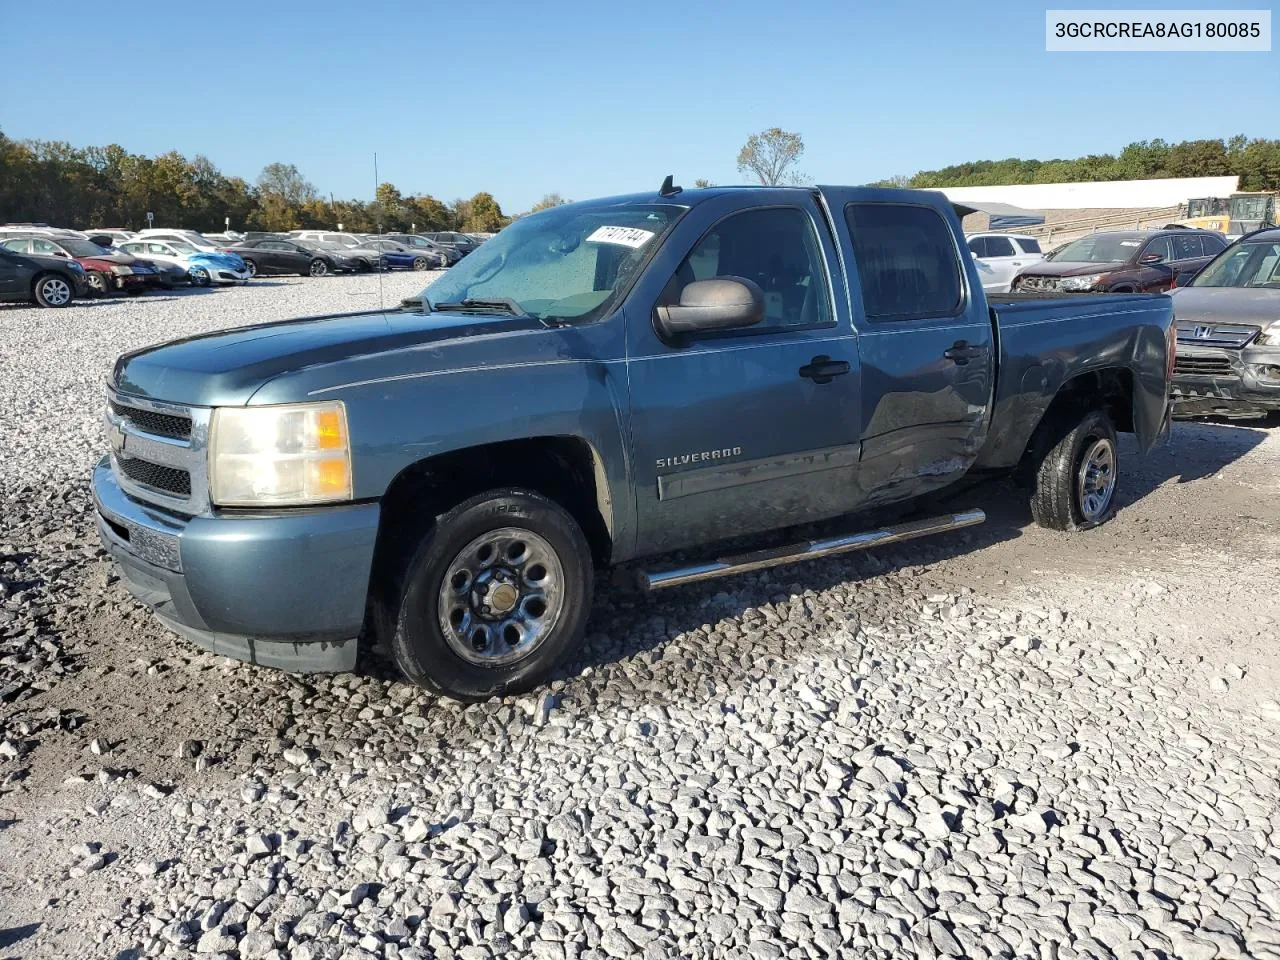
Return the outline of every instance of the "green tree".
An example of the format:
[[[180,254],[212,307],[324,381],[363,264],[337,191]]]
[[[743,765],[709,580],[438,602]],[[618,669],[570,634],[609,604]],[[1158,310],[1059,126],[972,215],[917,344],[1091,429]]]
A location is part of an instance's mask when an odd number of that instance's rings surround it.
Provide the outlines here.
[[[258,190],[265,194],[273,194],[282,198],[288,206],[299,209],[306,201],[316,198],[316,188],[303,176],[295,165],[276,162],[267,165],[261,172],[257,181]]]
[[[481,192],[474,195],[466,204],[466,213],[459,228],[464,232],[498,232],[507,222],[496,199],[490,193]]]
[[[800,134],[785,131],[775,127],[750,136],[739,152],[736,163],[739,172],[749,174],[763,185],[775,185],[799,183],[801,179],[794,167],[804,152],[804,144]]]
[[[529,212],[534,213],[569,203],[559,192],[553,192],[544,195],[542,199],[533,205]]]

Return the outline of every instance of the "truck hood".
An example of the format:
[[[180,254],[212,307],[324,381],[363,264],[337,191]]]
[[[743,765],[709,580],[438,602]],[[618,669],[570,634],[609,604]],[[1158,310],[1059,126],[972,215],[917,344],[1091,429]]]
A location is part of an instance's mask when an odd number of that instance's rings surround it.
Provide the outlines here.
[[[1186,287],[1171,290],[1175,318],[1182,322],[1203,322],[1252,324],[1264,327],[1280,320],[1280,289],[1252,287]]]
[[[224,330],[153,346],[121,356],[113,367],[112,386],[121,393],[196,406],[244,405],[263,384],[278,376],[313,366],[467,337],[500,337],[520,332],[543,330],[543,326],[533,318],[391,311],[380,311],[299,319]]]

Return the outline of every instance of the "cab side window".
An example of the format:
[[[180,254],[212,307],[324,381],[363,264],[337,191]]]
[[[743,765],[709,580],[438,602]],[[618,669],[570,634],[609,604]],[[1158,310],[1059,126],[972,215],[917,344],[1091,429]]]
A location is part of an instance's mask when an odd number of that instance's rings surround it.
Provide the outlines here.
[[[988,257],[1008,257],[1015,256],[1016,252],[1011,241],[1006,237],[998,237],[995,236],[987,238]]]
[[[754,281],[764,293],[765,320],[747,331],[828,326],[834,323],[822,251],[812,220],[803,210],[791,206],[750,210],[728,216],[705,233],[678,269],[661,298],[663,303],[677,303],[684,286],[695,281],[723,277],[738,277]]]
[[[1158,256],[1159,260],[1152,262],[1166,262],[1173,259],[1169,237],[1159,237],[1149,242],[1142,251],[1141,259],[1145,259],[1153,255]]]
[[[960,314],[963,304],[960,264],[950,229],[943,217],[930,207],[903,203],[849,203],[844,210],[852,239],[866,316],[872,320],[910,320],[949,317]]]

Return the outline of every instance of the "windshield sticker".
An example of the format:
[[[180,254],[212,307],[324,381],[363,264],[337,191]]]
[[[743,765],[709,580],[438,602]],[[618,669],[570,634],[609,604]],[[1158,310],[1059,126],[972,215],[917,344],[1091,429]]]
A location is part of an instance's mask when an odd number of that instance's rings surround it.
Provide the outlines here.
[[[634,248],[641,247],[656,235],[652,232],[642,229],[617,226],[602,226],[586,238],[586,242],[606,243],[622,245]]]
[[[1129,240],[1131,241],[1120,241],[1119,245],[1125,247],[1136,247],[1140,245],[1140,241]]]

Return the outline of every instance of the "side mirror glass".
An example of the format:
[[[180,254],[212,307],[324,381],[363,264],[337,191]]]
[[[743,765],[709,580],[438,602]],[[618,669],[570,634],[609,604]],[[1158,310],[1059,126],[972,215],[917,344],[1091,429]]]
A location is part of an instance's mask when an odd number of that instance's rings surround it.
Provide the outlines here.
[[[678,305],[656,307],[657,325],[661,333],[669,338],[703,332],[748,327],[761,322],[765,316],[764,294],[759,286],[751,280],[735,277],[722,277],[692,282],[683,288]]]
[[[1139,264],[1149,265],[1158,264],[1164,262],[1164,258],[1160,254],[1154,253],[1149,253],[1141,256],[1139,260]]]

